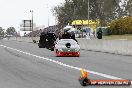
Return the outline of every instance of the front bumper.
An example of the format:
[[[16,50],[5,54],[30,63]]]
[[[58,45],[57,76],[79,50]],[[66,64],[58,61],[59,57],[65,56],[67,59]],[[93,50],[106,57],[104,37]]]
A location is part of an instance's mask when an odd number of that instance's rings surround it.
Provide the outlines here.
[[[80,52],[56,52],[56,56],[75,56],[79,57],[80,56]]]

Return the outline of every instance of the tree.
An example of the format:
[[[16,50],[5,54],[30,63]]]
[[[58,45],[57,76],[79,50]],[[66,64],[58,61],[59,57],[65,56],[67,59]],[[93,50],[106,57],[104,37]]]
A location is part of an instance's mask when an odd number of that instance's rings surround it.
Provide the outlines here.
[[[122,3],[122,0],[89,0],[90,7],[89,11],[90,15],[89,13],[89,19],[93,20],[95,20],[99,19],[100,21],[100,26],[108,26],[106,25],[112,21],[112,20],[120,18],[124,16],[128,15],[128,11],[131,11],[126,9],[132,6],[130,5],[132,1],[132,0],[124,0]],[[62,27],[68,23],[69,23],[76,19],[83,20],[84,20],[88,19],[88,8],[87,10],[88,6],[88,0],[64,0],[66,1],[62,4],[58,6],[54,7],[53,12],[53,14],[57,17],[58,21],[58,25],[61,27]]]
[[[73,7],[74,8],[71,1],[67,0],[65,2],[65,3],[60,6],[58,6],[54,7],[52,11],[53,11],[53,13],[56,17],[58,21],[59,29],[61,29],[62,28],[73,20],[73,13],[74,15],[73,11],[74,13],[73,9],[74,11]]]
[[[130,16],[132,16],[132,0],[128,0],[126,7],[126,11],[129,13],[126,13]]]
[[[109,30],[110,29],[112,33],[113,34],[132,34],[132,17],[122,17],[122,18],[115,20],[111,22]]]
[[[9,35],[15,35],[16,31],[14,27],[10,27],[6,30],[6,34]]]
[[[97,0],[95,3],[95,5],[98,5],[93,7],[97,9],[93,10],[97,12],[94,13],[93,14],[97,13],[95,14],[97,14],[97,17],[94,18],[98,18],[100,21],[100,26],[106,26],[110,21],[111,23],[111,20],[115,19],[117,15],[117,9],[120,8],[119,4],[120,0]]]
[[[0,29],[0,37],[4,37],[4,30],[1,26]]]

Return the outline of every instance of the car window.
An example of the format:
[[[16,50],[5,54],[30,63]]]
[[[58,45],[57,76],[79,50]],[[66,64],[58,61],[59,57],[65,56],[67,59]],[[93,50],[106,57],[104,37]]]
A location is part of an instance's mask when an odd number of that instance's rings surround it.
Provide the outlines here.
[[[76,45],[77,44],[76,41],[72,40],[61,40],[56,43],[59,45],[63,45],[67,43],[69,43],[73,45]]]

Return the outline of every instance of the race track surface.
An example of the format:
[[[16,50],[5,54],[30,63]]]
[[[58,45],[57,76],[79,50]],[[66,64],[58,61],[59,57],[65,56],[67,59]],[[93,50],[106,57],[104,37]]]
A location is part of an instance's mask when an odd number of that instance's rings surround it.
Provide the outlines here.
[[[89,71],[89,78],[92,79],[116,79],[114,78],[121,79],[128,79],[132,80],[132,57],[128,56],[124,56],[112,54],[97,52],[93,52],[82,50],[81,51],[81,56],[79,57],[55,57],[55,53],[43,48],[38,48],[37,44],[31,43],[12,41],[8,41],[0,40],[0,88],[84,88],[79,84],[78,79],[78,77],[81,76],[81,72],[79,69],[83,67],[87,70]],[[132,86],[88,86],[85,88],[132,88]]]

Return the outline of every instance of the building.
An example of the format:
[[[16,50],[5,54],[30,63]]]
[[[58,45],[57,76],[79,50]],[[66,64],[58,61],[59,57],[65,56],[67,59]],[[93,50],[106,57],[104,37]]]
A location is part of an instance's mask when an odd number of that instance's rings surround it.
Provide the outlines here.
[[[22,23],[20,25],[20,36],[31,36],[31,32],[33,31],[33,37],[34,36],[38,36],[40,34],[38,34],[41,30],[42,32],[45,27],[45,25],[37,26],[36,28],[36,23],[33,23],[33,30],[32,29],[32,20],[22,20]]]
[[[88,27],[92,28],[93,30],[97,30],[96,29],[99,25],[100,21],[99,23],[99,20],[74,20],[71,25],[77,28],[79,27],[83,29],[83,28]]]

